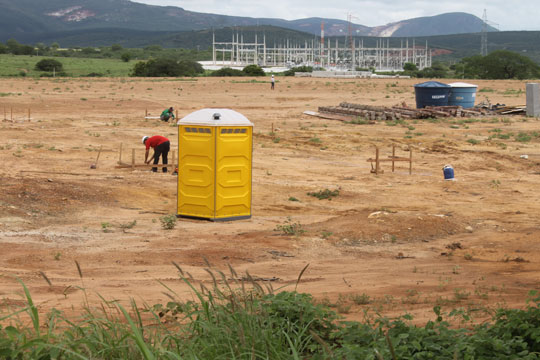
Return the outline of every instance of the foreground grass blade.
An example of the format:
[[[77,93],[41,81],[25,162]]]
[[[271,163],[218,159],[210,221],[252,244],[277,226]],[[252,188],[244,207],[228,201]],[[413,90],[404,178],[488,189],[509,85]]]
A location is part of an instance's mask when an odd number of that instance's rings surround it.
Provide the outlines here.
[[[24,283],[21,279],[17,278],[17,281],[22,285],[29,307],[28,306],[30,318],[31,317],[34,328],[35,331],[38,337],[40,336],[40,331],[39,314],[36,306],[34,305],[33,300],[30,293],[28,289]]]
[[[119,304],[116,304],[121,311],[128,322],[132,331],[132,335],[134,338],[138,347],[142,354],[145,360],[154,360],[155,357],[148,347],[145,341],[139,328],[135,324],[125,309]]]

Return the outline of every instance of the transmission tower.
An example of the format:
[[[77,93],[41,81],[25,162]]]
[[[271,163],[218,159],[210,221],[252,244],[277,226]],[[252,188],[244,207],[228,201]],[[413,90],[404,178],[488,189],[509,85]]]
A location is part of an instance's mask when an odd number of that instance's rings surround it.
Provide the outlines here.
[[[481,38],[481,48],[480,52],[482,56],[487,56],[488,54],[488,44],[487,46],[488,28],[487,11],[488,10],[484,9],[483,16],[482,21],[483,19]]]

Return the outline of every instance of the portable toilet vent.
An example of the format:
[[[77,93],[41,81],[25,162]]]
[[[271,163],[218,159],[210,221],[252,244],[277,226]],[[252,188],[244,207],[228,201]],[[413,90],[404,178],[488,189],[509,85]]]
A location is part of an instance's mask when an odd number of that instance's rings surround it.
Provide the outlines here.
[[[202,109],[189,114],[178,121],[178,136],[179,152],[177,202],[177,216],[187,217],[204,218],[214,221],[251,218],[252,178],[252,135],[253,125],[244,115],[229,109]]]

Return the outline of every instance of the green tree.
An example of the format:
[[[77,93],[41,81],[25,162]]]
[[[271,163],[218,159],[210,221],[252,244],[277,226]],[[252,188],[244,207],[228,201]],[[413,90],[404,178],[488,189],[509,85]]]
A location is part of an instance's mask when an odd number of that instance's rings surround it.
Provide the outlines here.
[[[414,72],[419,70],[418,69],[417,65],[413,63],[408,62],[406,63],[405,63],[403,67],[404,71]]]
[[[11,39],[7,40],[6,44],[9,53],[17,55],[18,51],[20,44],[14,39]]]
[[[295,72],[311,72],[313,71],[313,67],[309,66],[301,66],[299,67],[294,67],[288,70],[283,73],[286,76],[294,76]]]
[[[163,50],[163,49],[161,45],[149,45],[144,48],[145,51],[155,52],[159,52]]]
[[[123,54],[122,52],[120,59],[121,57],[121,60],[125,62],[129,62],[131,60],[132,56],[129,52],[124,52]]]
[[[250,76],[265,76],[265,72],[264,71],[260,66],[253,64],[245,67],[244,67],[242,71],[247,75]]]
[[[33,46],[27,45],[20,45],[16,54],[17,55],[31,55],[35,54],[35,49]]]
[[[468,78],[493,79],[519,79],[536,78],[540,77],[540,66],[527,57],[511,51],[503,50],[497,50],[484,57],[478,55],[466,58],[461,61],[464,66],[464,75]]]
[[[418,77],[425,78],[443,78],[447,77],[449,69],[446,65],[440,62],[436,61],[437,62],[433,62],[431,67],[428,67],[418,71]]]
[[[46,45],[43,43],[39,42],[35,44],[35,48],[38,55],[44,55],[44,54],[47,49]]]
[[[57,60],[53,59],[43,59],[36,63],[35,68],[36,70],[43,71],[52,71],[61,72],[63,69],[63,64]]]
[[[223,77],[243,76],[247,74],[241,70],[224,67],[211,73],[210,76]]]
[[[157,59],[152,59],[146,62],[139,62],[135,64],[131,74],[132,76],[155,77],[166,77],[189,76],[194,76],[203,72],[202,66],[195,62],[187,60],[179,62],[173,59],[165,58],[161,58]]]
[[[86,47],[82,49],[81,52],[82,53],[86,55],[90,55],[98,53],[98,52],[95,48],[91,47]]]
[[[179,62],[179,66],[181,71],[181,76],[196,76],[205,72],[203,68],[202,65],[195,61],[187,60],[183,60]]]
[[[121,45],[117,44],[113,44],[111,47],[111,50],[115,52],[122,50],[123,50],[123,47]]]

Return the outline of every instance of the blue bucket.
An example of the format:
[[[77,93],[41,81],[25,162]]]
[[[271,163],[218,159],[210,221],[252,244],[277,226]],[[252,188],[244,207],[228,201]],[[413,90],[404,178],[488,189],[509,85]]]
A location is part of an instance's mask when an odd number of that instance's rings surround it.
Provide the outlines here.
[[[444,179],[447,180],[454,180],[454,170],[452,166],[450,165],[445,165],[443,169]]]

